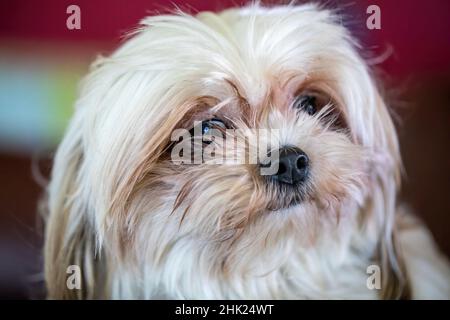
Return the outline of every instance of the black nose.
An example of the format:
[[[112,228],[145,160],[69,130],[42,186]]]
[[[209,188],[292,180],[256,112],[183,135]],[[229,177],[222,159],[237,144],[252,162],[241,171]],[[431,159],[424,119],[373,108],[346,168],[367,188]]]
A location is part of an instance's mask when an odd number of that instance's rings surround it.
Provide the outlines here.
[[[282,183],[293,185],[298,184],[306,180],[308,174],[309,168],[309,159],[307,155],[300,149],[295,147],[284,147],[279,150],[279,154],[278,169],[277,173],[272,176],[273,179],[278,181]]]

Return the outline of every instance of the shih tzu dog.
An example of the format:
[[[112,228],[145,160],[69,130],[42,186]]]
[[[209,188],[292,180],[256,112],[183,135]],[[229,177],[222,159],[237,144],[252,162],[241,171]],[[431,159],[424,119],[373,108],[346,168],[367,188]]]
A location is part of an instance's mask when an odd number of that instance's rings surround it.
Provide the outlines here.
[[[294,5],[269,7],[253,4],[246,7],[226,10],[220,13],[204,12],[192,16],[183,13],[146,17],[139,29],[111,56],[99,59],[83,83],[72,121],[56,154],[46,201],[45,275],[49,298],[116,299],[176,298],[213,299],[344,299],[450,298],[450,268],[422,223],[396,202],[401,172],[401,160],[396,132],[387,108],[363,59],[359,56],[356,43],[334,13],[315,5]],[[241,161],[204,161],[204,150],[213,147],[215,155],[239,155]],[[70,266],[80,267],[80,287],[72,288],[66,283]],[[247,141],[264,141],[267,148],[260,148],[255,162],[247,159],[253,144]],[[208,131],[222,133],[222,139],[207,139]],[[194,152],[181,146],[200,150],[200,161],[192,161]],[[177,129],[192,135],[186,139],[174,134]],[[270,139],[261,135],[259,131],[270,132]],[[182,162],[173,160],[176,155],[184,157]]]

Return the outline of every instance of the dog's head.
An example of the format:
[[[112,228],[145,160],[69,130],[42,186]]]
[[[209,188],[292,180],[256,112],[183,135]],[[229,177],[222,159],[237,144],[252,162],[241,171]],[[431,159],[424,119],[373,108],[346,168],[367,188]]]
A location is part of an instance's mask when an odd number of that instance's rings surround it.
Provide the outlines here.
[[[159,268],[181,269],[190,272],[203,263],[209,276],[252,272],[252,267],[264,273],[289,259],[291,250],[318,246],[329,238],[340,243],[348,241],[355,229],[367,227],[367,233],[376,238],[390,227],[400,160],[396,135],[391,119],[365,64],[355,49],[356,45],[345,28],[337,22],[329,11],[306,5],[270,8],[252,7],[228,10],[218,14],[206,12],[193,17],[183,14],[150,17],[144,20],[141,28],[110,57],[100,59],[85,81],[72,122],[56,157],[49,193],[50,222],[47,237],[48,259],[68,263],[93,248],[101,248],[111,265],[126,269],[126,264],[155,271]],[[221,157],[222,163],[204,160],[205,150]],[[198,150],[202,161],[174,161],[174,156],[192,160]],[[213,141],[200,136],[214,130],[219,134]],[[180,129],[193,134],[189,138],[174,133]],[[256,158],[249,155],[257,144]],[[76,242],[89,244],[77,249]],[[263,261],[270,261],[265,268],[260,266]],[[74,255],[68,248],[81,251]],[[239,162],[227,161],[237,157]]]

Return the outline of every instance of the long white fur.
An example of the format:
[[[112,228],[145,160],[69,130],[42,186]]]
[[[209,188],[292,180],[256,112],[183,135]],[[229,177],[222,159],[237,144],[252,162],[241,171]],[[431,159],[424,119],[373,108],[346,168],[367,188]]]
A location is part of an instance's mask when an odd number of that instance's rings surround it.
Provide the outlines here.
[[[313,5],[266,7],[255,4],[239,9],[230,9],[219,14],[204,12],[194,17],[183,13],[150,17],[142,21],[142,27],[111,56],[99,59],[83,84],[72,121],[57,152],[48,193],[48,217],[46,247],[46,277],[50,298],[172,298],[317,299],[340,298],[372,299],[380,297],[378,290],[368,290],[366,267],[388,260],[389,268],[401,278],[400,262],[404,255],[405,267],[413,298],[450,298],[449,266],[434,248],[433,242],[422,232],[402,231],[396,219],[396,200],[401,163],[396,133],[387,109],[364,62],[355,49],[356,43],[331,12]],[[169,135],[178,113],[183,115],[182,106],[200,96],[213,96],[220,101],[236,101],[235,94],[225,80],[233,81],[252,108],[260,108],[277,82],[293,77],[298,85],[312,80],[317,88],[325,91],[337,101],[348,125],[348,132],[339,133],[328,130],[315,118],[274,111],[269,114],[265,127],[280,129],[280,143],[299,146],[311,157],[312,169],[311,189],[317,199],[270,214],[262,214],[249,222],[232,249],[217,243],[226,242],[228,233],[219,228],[228,219],[242,221],[248,203],[270,196],[255,191],[251,175],[245,166],[218,169],[202,166],[183,175],[156,161],[150,162],[157,137]],[[82,292],[69,292],[65,286],[67,264],[80,264],[84,276]],[[195,180],[194,192],[186,198],[190,205],[184,221],[180,223],[186,203],[174,210],[174,204],[186,181]],[[154,174],[171,188],[158,189],[144,180]],[[396,228],[404,251],[396,251],[392,238]],[[381,244],[383,257],[374,261]],[[288,100],[290,93],[283,93],[280,101]],[[226,271],[220,267],[225,258],[228,264]],[[118,252],[125,245],[124,254]]]

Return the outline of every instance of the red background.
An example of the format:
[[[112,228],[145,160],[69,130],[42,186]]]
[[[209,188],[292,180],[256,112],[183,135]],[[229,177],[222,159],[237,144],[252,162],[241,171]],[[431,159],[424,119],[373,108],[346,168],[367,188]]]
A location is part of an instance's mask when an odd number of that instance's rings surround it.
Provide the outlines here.
[[[367,0],[354,2],[326,1],[330,8],[339,8],[345,13],[347,25],[364,45],[363,56],[375,56],[391,46],[393,53],[378,66],[387,84],[387,89],[394,92],[391,104],[401,120],[397,122],[407,175],[401,196],[427,224],[435,236],[441,248],[450,256],[450,203],[448,199],[450,188],[450,152],[449,148],[450,102],[450,1],[444,0],[412,1],[408,0]],[[64,52],[72,50],[80,50],[91,60],[99,51],[108,52],[119,44],[121,35],[136,26],[138,21],[145,16],[173,8],[172,2],[189,12],[224,9],[240,1],[198,0],[194,1],[98,0],[47,0],[43,1],[3,0],[0,4],[0,48],[31,55],[41,50]],[[42,193],[42,189],[31,175],[31,155],[20,155],[2,152],[0,156],[0,209],[0,298],[20,298],[43,297],[39,290],[29,293],[36,285],[30,285],[30,276],[36,276],[38,288],[42,288],[42,276],[39,272],[42,265],[40,227],[36,226],[37,214],[37,199]],[[67,30],[66,25],[66,7],[76,3],[81,9],[81,30]],[[367,17],[366,7],[372,4],[378,5],[381,10],[381,30],[367,30],[365,23]],[[42,170],[47,174],[52,162],[44,159],[41,163]]]

